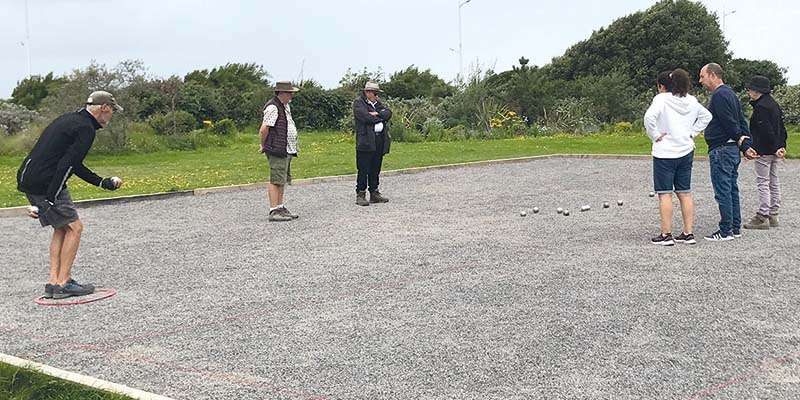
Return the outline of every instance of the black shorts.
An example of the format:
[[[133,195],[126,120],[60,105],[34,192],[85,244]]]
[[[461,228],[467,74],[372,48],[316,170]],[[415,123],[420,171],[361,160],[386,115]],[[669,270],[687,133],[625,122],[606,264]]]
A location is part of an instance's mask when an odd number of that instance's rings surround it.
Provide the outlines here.
[[[78,213],[69,193],[68,189],[64,188],[58,195],[52,207],[45,213],[41,212],[46,208],[41,206],[47,200],[45,195],[25,194],[30,204],[39,208],[39,221],[43,227],[50,226],[56,229],[61,228],[79,219]]]

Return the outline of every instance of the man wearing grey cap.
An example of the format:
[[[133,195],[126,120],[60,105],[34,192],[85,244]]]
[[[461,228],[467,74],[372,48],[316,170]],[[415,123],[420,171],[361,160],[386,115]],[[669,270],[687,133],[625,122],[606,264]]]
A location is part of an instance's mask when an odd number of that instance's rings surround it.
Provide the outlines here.
[[[17,173],[17,189],[25,194],[32,207],[29,215],[39,220],[42,226],[52,226],[54,230],[50,245],[50,276],[45,288],[44,297],[58,299],[89,294],[95,290],[92,285],[77,283],[71,276],[71,269],[77,253],[83,227],[66,185],[69,178],[74,174],[89,183],[107,190],[117,190],[122,184],[122,179],[115,177],[101,178],[84,165],[83,161],[92,146],[97,130],[107,126],[115,112],[124,110],[109,92],[95,91],[88,97],[85,108],[61,115],[45,128],[30,153],[23,161]]]

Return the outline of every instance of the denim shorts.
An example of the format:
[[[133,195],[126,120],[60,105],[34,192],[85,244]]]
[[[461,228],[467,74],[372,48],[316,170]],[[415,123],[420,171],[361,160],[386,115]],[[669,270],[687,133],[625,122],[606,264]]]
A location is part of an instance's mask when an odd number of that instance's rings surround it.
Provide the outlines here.
[[[691,180],[694,151],[682,157],[673,159],[661,158],[653,158],[653,173],[654,191],[659,194],[670,193],[686,193],[691,192]]]

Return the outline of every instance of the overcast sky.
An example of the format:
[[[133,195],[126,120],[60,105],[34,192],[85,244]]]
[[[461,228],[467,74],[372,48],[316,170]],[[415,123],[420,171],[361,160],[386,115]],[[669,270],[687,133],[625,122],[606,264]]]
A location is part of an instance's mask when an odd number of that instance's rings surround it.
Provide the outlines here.
[[[52,71],[59,75],[89,64],[93,60],[111,67],[126,59],[142,60],[152,75],[164,77],[235,62],[254,62],[264,66],[274,80],[297,80],[302,68],[303,78],[313,78],[327,87],[334,87],[348,68],[375,70],[380,67],[387,75],[413,64],[451,81],[459,71],[458,46],[458,0],[316,0],[294,1],[252,0],[238,1],[186,0],[28,0],[32,74],[45,74]],[[477,63],[484,69],[507,70],[523,55],[542,66],[574,44],[621,16],[650,7],[655,1],[636,0],[608,1],[574,0],[570,1],[474,0],[462,7],[464,70]],[[735,57],[772,60],[789,69],[790,84],[800,83],[800,53],[796,38],[800,7],[790,0],[703,0],[710,11],[736,12],[726,17],[726,34]],[[0,55],[0,98],[9,98],[14,86],[27,75],[25,0],[0,0]]]

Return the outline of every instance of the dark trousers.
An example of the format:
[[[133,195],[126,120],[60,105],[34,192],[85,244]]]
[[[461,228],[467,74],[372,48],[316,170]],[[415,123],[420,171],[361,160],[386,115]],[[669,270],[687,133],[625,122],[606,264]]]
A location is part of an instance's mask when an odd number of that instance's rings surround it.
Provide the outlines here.
[[[358,173],[356,191],[359,192],[364,191],[368,188],[370,192],[378,191],[379,183],[379,175],[381,170],[383,157],[384,136],[381,134],[375,136],[376,142],[376,151],[356,151],[356,160]]]

